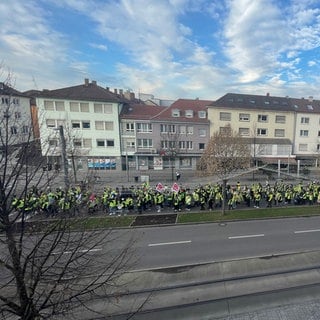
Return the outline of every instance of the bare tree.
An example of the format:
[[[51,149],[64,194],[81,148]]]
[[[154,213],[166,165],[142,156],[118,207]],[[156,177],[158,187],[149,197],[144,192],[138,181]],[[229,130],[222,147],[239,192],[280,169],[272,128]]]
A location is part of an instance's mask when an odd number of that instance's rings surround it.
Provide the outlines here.
[[[225,214],[226,188],[228,180],[236,173],[238,173],[242,170],[250,167],[250,147],[245,140],[240,137],[239,134],[232,130],[231,126],[225,126],[222,131],[214,133],[210,139],[208,145],[203,154],[199,162],[200,175],[216,175],[222,180],[224,197],[222,204],[222,213]]]
[[[131,248],[132,239],[123,240],[119,250],[114,250],[114,243],[119,242],[112,230],[97,232],[86,232],[84,225],[80,220],[69,219],[67,215],[58,216],[54,219],[46,219],[36,222],[29,221],[33,211],[45,208],[41,206],[34,207],[33,199],[37,198],[45,207],[47,192],[46,188],[48,180],[44,178],[48,173],[41,170],[47,159],[41,155],[32,133],[32,125],[28,126],[29,130],[26,133],[26,124],[17,113],[21,105],[22,96],[12,89],[8,81],[0,88],[1,108],[1,123],[0,192],[0,317],[4,319],[44,319],[69,313],[75,308],[81,306],[89,312],[96,312],[88,306],[91,299],[102,297],[106,299],[113,295],[116,289],[112,287],[116,282],[117,277],[133,262],[133,254]],[[106,254],[102,254],[102,249],[107,250]],[[22,132],[17,129],[22,128]]]

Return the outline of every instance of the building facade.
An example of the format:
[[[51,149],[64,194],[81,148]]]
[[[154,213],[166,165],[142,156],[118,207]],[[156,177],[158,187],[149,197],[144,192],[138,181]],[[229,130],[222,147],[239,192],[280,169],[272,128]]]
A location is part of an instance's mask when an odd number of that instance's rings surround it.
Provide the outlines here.
[[[197,162],[206,146],[209,138],[209,122],[207,118],[207,106],[213,101],[201,100],[180,99],[167,107],[152,105],[143,105],[139,104],[126,106],[121,113],[121,132],[123,149],[122,154],[126,166],[132,167],[138,170],[149,170],[147,169],[161,170],[168,168],[177,170],[192,169],[196,169]]]
[[[309,159],[316,162],[319,139],[319,118],[320,112],[319,105],[319,101],[312,101],[312,105],[305,99],[295,99],[287,97],[275,97],[268,94],[266,96],[239,94],[228,93],[213,103],[208,109],[208,115],[210,122],[210,133],[223,130],[228,123],[240,136],[247,139],[251,147],[252,156],[255,161],[263,163],[278,163],[279,160],[286,164],[295,164],[297,160],[301,160],[303,164]]]
[[[37,109],[42,155],[47,157],[49,162],[59,162],[61,157],[61,142],[62,138],[66,139],[66,152],[70,165],[75,163],[76,169],[109,170],[121,169],[121,144],[119,130],[119,116],[123,103],[126,99],[117,93],[111,91],[107,88],[99,87],[95,81],[90,82],[86,78],[84,84],[55,90],[44,90],[36,94],[35,103]],[[61,130],[56,130],[63,128],[63,137],[61,135]]]

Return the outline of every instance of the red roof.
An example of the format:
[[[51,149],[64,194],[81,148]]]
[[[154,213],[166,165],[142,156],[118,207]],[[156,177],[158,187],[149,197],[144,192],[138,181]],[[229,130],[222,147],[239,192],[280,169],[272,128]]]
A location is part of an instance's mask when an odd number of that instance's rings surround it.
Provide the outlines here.
[[[207,123],[208,121],[207,116],[200,118],[198,112],[201,111],[206,111],[208,106],[214,101],[194,99],[196,100],[186,99],[180,99],[176,101],[170,106],[168,107],[150,105],[136,104],[132,104],[125,106],[121,113],[121,118],[124,119],[149,120],[160,121],[174,121],[178,122],[182,121],[189,122],[200,122]],[[173,116],[173,111],[179,111],[179,116]],[[193,111],[191,116],[186,115],[186,111]]]

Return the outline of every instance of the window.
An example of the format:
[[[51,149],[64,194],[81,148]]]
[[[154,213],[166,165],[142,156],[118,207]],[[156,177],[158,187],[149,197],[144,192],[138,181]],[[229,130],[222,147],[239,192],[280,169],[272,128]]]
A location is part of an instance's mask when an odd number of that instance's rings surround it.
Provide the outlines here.
[[[95,129],[98,130],[104,130],[104,122],[102,121],[95,121]]]
[[[320,137],[320,131],[318,131],[318,137]]]
[[[90,129],[90,121],[82,121],[82,128],[85,129]]]
[[[172,112],[172,117],[180,117],[180,110],[178,109],[173,109]]]
[[[56,112],[57,111],[65,111],[64,101],[55,101]]]
[[[185,117],[188,118],[192,118],[194,113],[193,110],[186,110],[185,113]]]
[[[299,144],[298,148],[300,152],[301,151],[308,151],[308,145],[306,144]]]
[[[105,140],[98,139],[97,142],[97,147],[105,147]]]
[[[275,134],[274,132],[275,137],[284,137],[285,135],[285,130],[283,129],[275,129]]]
[[[199,136],[201,137],[205,137],[206,135],[206,129],[199,129]]]
[[[242,113],[240,113],[239,116],[239,121],[250,121],[250,114]]]
[[[114,147],[115,145],[114,140],[107,140],[106,142],[106,146],[109,147]]]
[[[264,145],[260,145],[259,150],[259,154],[262,155],[272,155],[272,146],[271,144],[268,144]]]
[[[74,139],[73,142],[73,144],[75,148],[79,148],[82,147],[82,143],[81,139]]]
[[[105,124],[105,130],[110,130],[108,131],[113,130],[114,130],[114,123],[111,121],[107,121],[103,124]]]
[[[182,134],[186,134],[186,126],[182,125],[180,125],[179,128],[179,133]]]
[[[27,125],[23,125],[21,130],[22,134],[28,134],[29,132],[29,127]]]
[[[60,119],[56,120],[57,125],[58,127],[61,126],[65,127],[65,120],[58,120]]]
[[[301,120],[301,124],[309,124],[309,117],[302,117]]]
[[[275,122],[278,123],[285,123],[286,121],[286,116],[280,115],[276,115]]]
[[[54,111],[54,105],[53,101],[49,101],[45,100],[44,103],[44,109],[50,111]]]
[[[317,152],[319,152],[320,150],[320,144],[317,144]]]
[[[89,112],[89,103],[80,103],[80,111],[83,112]]]
[[[204,150],[205,148],[205,143],[199,143],[199,150]]]
[[[309,131],[307,130],[300,130],[300,137],[308,137],[308,135]]]
[[[83,139],[83,147],[86,148],[91,148],[92,146],[92,139],[86,138],[88,139]]]
[[[21,112],[15,112],[15,119],[20,119],[21,117]]]
[[[231,113],[227,112],[220,112],[220,120],[223,121],[231,121]]]
[[[193,135],[193,126],[188,126],[186,128],[188,136],[189,135]]]
[[[79,129],[80,127],[80,121],[72,121],[71,125],[72,123],[72,128],[75,129]]]
[[[174,125],[161,124],[160,127],[160,132],[163,133],[175,133],[176,131],[176,126]]]
[[[20,103],[20,102],[19,98],[13,98],[13,104],[18,106]]]
[[[263,128],[258,128],[257,131],[257,135],[262,136],[266,136],[267,134],[267,129]]]
[[[277,148],[277,154],[280,155],[286,156],[290,155],[291,151],[291,146],[285,145],[278,145]]]
[[[18,134],[17,133],[17,127],[16,126],[12,126],[10,129],[12,135]]]
[[[258,117],[258,122],[268,122],[268,116],[263,114],[259,114]]]
[[[152,124],[150,123],[137,123],[137,132],[151,133],[152,131]]]
[[[134,123],[126,123],[126,131],[130,132],[134,132]]]
[[[220,127],[219,130],[220,134],[226,134],[230,133],[231,128],[228,126],[224,126],[226,127]]]
[[[179,141],[178,145],[179,143],[179,149],[186,149],[186,141]]]
[[[198,111],[198,117],[202,119],[206,118],[207,114],[206,116],[206,111]]]
[[[94,113],[100,113],[111,114],[112,112],[112,104],[107,104],[95,103],[94,106]]]
[[[152,141],[152,139],[138,139],[138,148],[152,148],[153,144]]]
[[[55,128],[56,127],[56,123],[54,119],[47,119],[46,122],[47,128]]]
[[[192,150],[193,148],[193,142],[191,141],[186,141],[186,147],[187,149]]]
[[[242,136],[249,136],[249,132],[250,134],[249,128],[239,128],[239,135]]]
[[[47,142],[49,143],[49,147],[52,148],[59,146],[58,145],[58,140],[56,139],[51,139]]]
[[[70,108],[70,112],[79,112],[79,103],[77,102],[70,102],[69,104]]]

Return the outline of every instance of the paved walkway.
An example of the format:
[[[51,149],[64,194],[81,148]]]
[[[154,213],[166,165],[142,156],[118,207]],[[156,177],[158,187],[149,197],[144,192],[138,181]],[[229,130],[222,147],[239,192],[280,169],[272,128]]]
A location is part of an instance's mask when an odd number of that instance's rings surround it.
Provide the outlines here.
[[[227,317],[219,318],[215,318],[215,320],[320,320],[320,300],[315,300],[309,302],[293,304],[289,305],[281,306],[274,308],[268,309],[247,313]]]

